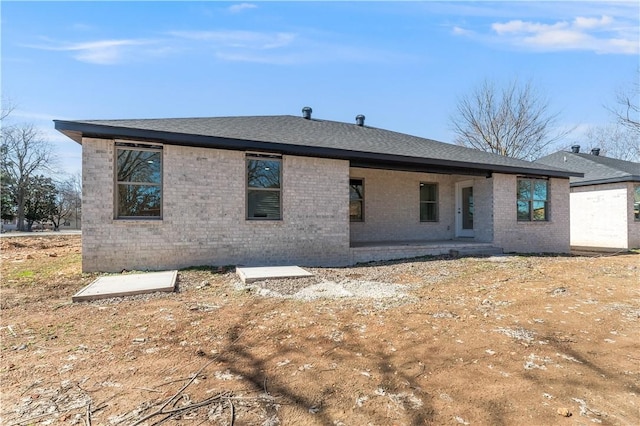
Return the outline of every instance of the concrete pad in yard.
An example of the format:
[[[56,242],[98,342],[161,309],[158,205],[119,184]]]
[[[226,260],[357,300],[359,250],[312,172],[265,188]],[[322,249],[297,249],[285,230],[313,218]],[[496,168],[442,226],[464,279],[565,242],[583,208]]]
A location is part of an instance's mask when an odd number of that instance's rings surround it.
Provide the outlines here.
[[[313,274],[297,266],[274,266],[270,267],[237,267],[236,272],[244,283],[249,283],[267,279],[308,277],[313,275]]]
[[[177,270],[156,272],[106,276],[97,279],[82,289],[72,297],[72,302],[87,301],[115,297],[135,295],[156,292],[174,292],[176,283]]]

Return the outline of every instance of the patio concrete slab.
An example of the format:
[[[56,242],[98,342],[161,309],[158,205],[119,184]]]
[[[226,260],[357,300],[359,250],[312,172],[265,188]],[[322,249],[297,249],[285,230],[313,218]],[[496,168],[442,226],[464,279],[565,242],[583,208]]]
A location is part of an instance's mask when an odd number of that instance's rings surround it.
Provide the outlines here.
[[[115,297],[135,295],[156,292],[173,292],[175,289],[177,274],[177,270],[154,272],[106,276],[97,279],[82,289],[72,297],[72,302],[87,301]]]
[[[237,267],[236,272],[244,283],[249,283],[267,279],[308,277],[315,275],[297,266],[271,266],[269,267]]]

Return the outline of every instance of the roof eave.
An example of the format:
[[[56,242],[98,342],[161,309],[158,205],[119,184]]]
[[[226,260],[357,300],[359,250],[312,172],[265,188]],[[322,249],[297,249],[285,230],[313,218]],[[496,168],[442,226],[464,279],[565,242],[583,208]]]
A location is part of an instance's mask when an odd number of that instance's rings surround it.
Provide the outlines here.
[[[581,177],[584,175],[573,172],[557,170],[518,167],[503,165],[494,165],[483,163],[473,163],[429,158],[411,157],[387,154],[381,154],[366,152],[354,152],[353,156],[343,156],[342,158],[356,161],[354,166],[359,167],[373,167],[377,164],[381,165],[386,163],[401,167],[406,166],[405,170],[413,170],[418,171],[416,168],[420,166],[434,166],[440,168],[447,168],[460,171],[469,170],[475,171],[479,174],[498,173],[527,175],[528,176],[536,176],[569,178],[572,176],[577,176]]]
[[[636,182],[640,182],[640,175],[629,175],[627,176],[619,177],[603,179],[592,180],[586,181],[570,182],[570,187],[578,187],[595,185],[615,183]]]
[[[81,144],[83,137],[91,137],[115,139],[119,138],[140,140],[157,141],[175,145],[241,150],[263,150],[291,155],[311,156],[340,159],[370,164],[374,163],[381,166],[386,163],[399,167],[433,166],[461,170],[472,170],[482,174],[494,172],[510,174],[524,174],[529,175],[568,178],[572,176],[582,177],[584,174],[562,170],[552,170],[541,168],[528,168],[503,165],[495,165],[429,158],[403,156],[390,154],[355,151],[332,148],[239,139],[151,130],[122,127],[72,121],[54,120],[55,129]]]

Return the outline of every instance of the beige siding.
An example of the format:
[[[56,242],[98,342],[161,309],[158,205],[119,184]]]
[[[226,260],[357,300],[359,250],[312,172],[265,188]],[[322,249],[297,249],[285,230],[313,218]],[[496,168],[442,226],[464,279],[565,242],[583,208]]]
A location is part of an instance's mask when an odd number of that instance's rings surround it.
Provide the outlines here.
[[[562,253],[570,251],[569,238],[570,229],[569,216],[569,179],[553,178],[549,180],[550,184],[549,192],[550,200],[550,219],[546,222],[518,222],[516,209],[517,185],[517,176],[494,173],[494,245],[502,247],[505,252],[547,252]]]
[[[627,248],[640,248],[640,221],[635,220],[634,209],[634,196],[636,187],[640,186],[640,182],[631,182],[627,184],[628,186],[628,202],[627,206],[628,216],[628,239],[629,243]]]
[[[124,269],[169,269],[196,265],[261,264],[298,264],[302,265],[345,264],[349,258],[348,190],[348,161],[289,156],[283,157],[282,174],[282,221],[249,221],[245,219],[245,152],[166,145],[163,151],[163,220],[114,220],[114,146],[112,141],[84,138],[83,143],[83,271],[118,271]]]
[[[633,183],[613,183],[600,185],[576,187],[571,190],[571,245],[582,247],[607,248],[623,249],[636,247],[640,245],[639,228],[640,223],[634,221],[633,214]]]

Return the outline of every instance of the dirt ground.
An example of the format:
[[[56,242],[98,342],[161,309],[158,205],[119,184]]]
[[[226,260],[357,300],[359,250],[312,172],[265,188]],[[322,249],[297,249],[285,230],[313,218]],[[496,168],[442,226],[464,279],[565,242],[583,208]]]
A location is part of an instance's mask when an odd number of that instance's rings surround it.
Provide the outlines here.
[[[317,276],[315,283],[325,280],[371,290],[371,294],[342,293],[339,298],[292,298],[313,281],[278,280],[244,288],[232,270],[221,268],[195,268],[178,272],[179,292],[71,304],[71,296],[99,275],[80,273],[80,236],[73,236],[1,238],[2,267],[0,336],[1,424],[135,425],[139,424],[300,425],[591,425],[639,425],[640,417],[640,255],[542,256],[510,256],[467,258],[427,258],[332,269],[310,268]]]

